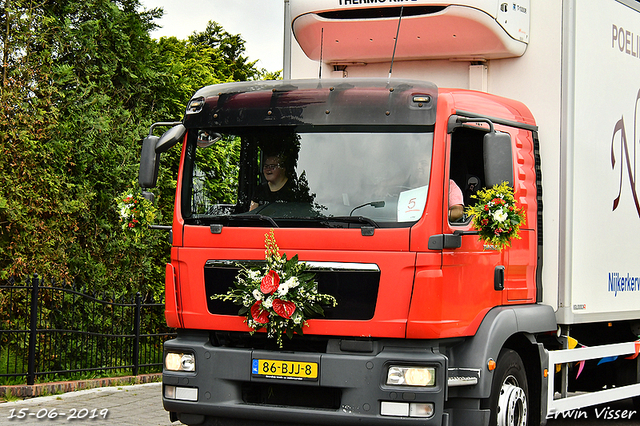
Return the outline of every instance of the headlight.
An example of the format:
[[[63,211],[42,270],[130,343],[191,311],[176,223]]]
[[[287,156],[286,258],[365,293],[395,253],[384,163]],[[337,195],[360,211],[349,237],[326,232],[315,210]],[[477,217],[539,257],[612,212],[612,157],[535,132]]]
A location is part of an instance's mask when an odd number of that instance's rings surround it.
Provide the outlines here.
[[[165,369],[172,371],[176,371],[195,372],[195,357],[193,354],[177,353],[170,352],[166,354],[165,363]]]
[[[415,386],[420,386],[424,387],[435,386],[435,367],[402,366],[390,366],[388,372],[386,383],[388,385]]]

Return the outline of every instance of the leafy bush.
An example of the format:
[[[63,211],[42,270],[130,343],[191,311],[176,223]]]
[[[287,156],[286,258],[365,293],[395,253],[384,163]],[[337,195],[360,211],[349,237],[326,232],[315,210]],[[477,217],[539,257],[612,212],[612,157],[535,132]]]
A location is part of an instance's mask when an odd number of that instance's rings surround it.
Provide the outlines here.
[[[168,261],[169,249],[166,233],[157,230],[135,239],[121,228],[115,200],[119,193],[135,189],[131,182],[137,175],[141,140],[153,122],[179,120],[191,95],[201,86],[238,79],[253,79],[267,74],[244,56],[244,42],[239,35],[231,35],[213,21],[203,33],[194,33],[187,41],[174,38],[151,39],[149,34],[162,10],[140,11],[139,0],[63,0],[34,3],[24,0],[13,0],[4,4],[0,20],[0,47],[4,61],[0,99],[0,153],[3,159],[0,170],[0,278],[31,273],[90,282],[93,289],[103,290],[118,286],[124,291],[159,292],[163,287],[164,264]],[[156,195],[156,224],[169,224],[171,220],[179,155],[175,147],[163,159]],[[219,151],[221,165],[229,153]]]

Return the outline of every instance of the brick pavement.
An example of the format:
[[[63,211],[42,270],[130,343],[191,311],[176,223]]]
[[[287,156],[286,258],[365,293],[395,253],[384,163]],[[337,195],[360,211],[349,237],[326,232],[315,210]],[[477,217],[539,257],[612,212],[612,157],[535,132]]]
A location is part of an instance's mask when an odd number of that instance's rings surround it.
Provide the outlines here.
[[[138,385],[107,387],[91,389],[51,396],[40,397],[18,401],[0,403],[0,425],[25,425],[36,424],[41,425],[54,424],[61,424],[71,421],[79,425],[86,423],[94,425],[99,424],[125,426],[178,426],[179,422],[171,424],[168,413],[162,407],[161,390],[161,383],[151,383]]]

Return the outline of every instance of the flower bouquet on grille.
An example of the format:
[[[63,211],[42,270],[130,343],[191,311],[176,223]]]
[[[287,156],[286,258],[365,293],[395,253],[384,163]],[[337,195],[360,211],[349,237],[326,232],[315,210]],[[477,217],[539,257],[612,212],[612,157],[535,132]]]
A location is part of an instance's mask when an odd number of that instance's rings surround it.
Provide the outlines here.
[[[235,288],[231,289],[225,294],[214,295],[210,298],[230,301],[241,306],[238,314],[246,317],[245,323],[252,329],[251,333],[265,328],[269,338],[276,338],[278,345],[282,348],[282,337],[284,333],[291,339],[294,333],[303,334],[302,326],[308,325],[306,319],[315,315],[324,315],[323,305],[337,306],[336,299],[331,295],[319,294],[315,274],[308,272],[306,263],[298,261],[297,254],[288,260],[286,254],[280,255],[273,231],[265,235],[265,253],[266,263],[264,267],[256,268],[249,268],[243,265],[239,265],[241,269],[236,277]]]
[[[519,231],[521,226],[524,225],[526,218],[524,209],[516,206],[513,190],[506,181],[501,184],[496,185],[491,188],[480,190],[477,194],[471,197],[479,199],[476,204],[467,208],[466,213],[472,216],[472,227],[477,230],[480,238],[486,245],[493,246],[499,250],[511,245],[511,239],[520,239]]]

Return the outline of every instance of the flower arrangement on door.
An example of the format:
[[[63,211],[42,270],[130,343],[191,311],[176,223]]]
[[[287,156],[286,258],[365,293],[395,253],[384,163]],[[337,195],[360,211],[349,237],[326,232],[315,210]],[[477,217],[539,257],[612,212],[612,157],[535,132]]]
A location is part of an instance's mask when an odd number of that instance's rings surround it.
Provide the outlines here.
[[[467,207],[466,213],[472,216],[472,227],[478,231],[480,239],[488,246],[492,246],[500,250],[510,246],[512,239],[520,239],[519,231],[526,221],[524,208],[518,207],[514,198],[513,190],[507,182],[489,188],[480,190],[473,197],[479,201],[474,205]]]

